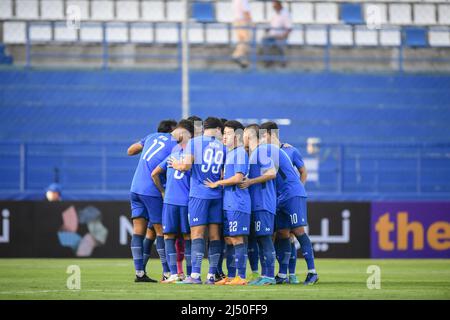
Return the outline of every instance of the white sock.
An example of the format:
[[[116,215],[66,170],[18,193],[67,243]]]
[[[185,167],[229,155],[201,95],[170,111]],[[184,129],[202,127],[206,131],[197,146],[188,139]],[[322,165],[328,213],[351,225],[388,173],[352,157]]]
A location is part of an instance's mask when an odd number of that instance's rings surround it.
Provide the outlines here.
[[[210,277],[214,277],[214,274],[208,273],[207,275],[207,279],[210,279]]]
[[[310,273],[316,274],[316,270],[315,269],[311,269],[307,271]]]
[[[136,276],[141,277],[146,273],[142,270],[138,270],[137,272],[136,270]]]
[[[191,278],[196,279],[198,279],[200,276],[200,274],[198,273],[191,273]]]
[[[278,273],[278,277],[281,278],[285,279],[287,276],[286,274]]]

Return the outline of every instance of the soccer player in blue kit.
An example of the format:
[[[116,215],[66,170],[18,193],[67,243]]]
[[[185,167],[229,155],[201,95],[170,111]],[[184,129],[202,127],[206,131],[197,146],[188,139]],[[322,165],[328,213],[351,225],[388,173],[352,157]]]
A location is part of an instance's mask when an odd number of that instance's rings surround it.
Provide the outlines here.
[[[302,254],[307,263],[308,271],[304,284],[309,285],[315,284],[319,279],[315,268],[313,248],[310,240],[304,229],[307,224],[307,208],[306,201],[307,195],[303,184],[300,179],[299,175],[286,151],[280,148],[279,157],[279,165],[276,179],[277,195],[277,209],[276,220],[277,236],[279,243],[280,252],[284,253],[280,267],[280,271],[276,278],[277,283],[288,283],[287,271],[291,254],[290,232],[294,234],[300,243]],[[278,128],[276,124],[272,122],[268,122],[261,125],[261,139],[267,143],[271,143],[275,146],[280,144],[278,137]]]
[[[131,241],[131,249],[134,262],[136,277],[134,282],[157,282],[147,276],[145,270],[145,266],[150,256],[150,252],[154,239],[154,232],[152,229],[154,226],[157,236],[157,248],[160,255],[163,266],[164,272],[169,272],[168,266],[165,262],[164,245],[163,235],[161,226],[162,220],[162,211],[163,201],[160,193],[151,178],[151,174],[155,167],[173,151],[173,148],[177,146],[177,142],[171,134],[177,123],[172,120],[165,120],[160,122],[157,133],[150,134],[139,142],[135,143],[128,148],[128,155],[134,155],[142,153],[135,171],[130,190],[131,193],[130,198],[132,214],[131,216],[133,224],[133,233]]]
[[[171,154],[158,165],[152,172],[152,178],[155,184],[160,191],[164,199],[162,218],[162,224],[165,242],[165,250],[170,272],[170,277],[161,283],[173,283],[181,280],[178,274],[177,262],[176,241],[177,235],[181,233],[183,236],[185,245],[184,254],[186,261],[187,270],[186,274],[189,276],[191,272],[191,249],[190,230],[188,218],[188,207],[190,183],[190,171],[177,171],[168,165],[168,159],[174,159],[178,160],[182,159],[188,140],[192,138],[194,134],[194,126],[193,122],[186,120],[181,120],[178,124],[172,135],[176,137],[180,144],[180,148]],[[166,172],[166,188],[163,187],[160,176]]]
[[[224,123],[224,134],[223,141],[227,149],[226,159],[224,171],[224,179],[214,182],[208,180],[204,182],[208,187],[213,188],[224,187],[223,204],[223,233],[227,244],[232,246],[234,253],[231,257],[233,261],[229,261],[231,256],[227,255],[228,277],[217,282],[216,284],[239,285],[247,285],[246,277],[247,249],[244,237],[249,235],[250,230],[251,202],[250,195],[248,189],[239,189],[237,185],[243,181],[248,172],[248,156],[243,146],[243,140],[244,126],[238,121],[231,120]],[[238,274],[236,277],[236,269]]]
[[[223,125],[220,119],[213,117],[209,117],[203,122],[204,134],[189,140],[183,161],[177,160],[169,161],[169,163],[174,169],[182,171],[191,170],[190,196],[188,207],[192,243],[191,248],[192,270],[191,276],[185,279],[181,284],[202,284],[200,275],[201,271],[201,266],[205,249],[205,241],[204,237],[207,227],[210,241],[208,250],[209,270],[205,284],[214,284],[217,271],[218,262],[222,251],[221,234],[220,230],[223,219],[222,214],[222,188],[216,188],[212,189],[205,185],[203,181],[208,181],[215,182],[221,179],[222,172],[225,161],[226,149],[221,140],[221,131]]]
[[[277,174],[276,169],[277,159],[279,150],[276,146],[259,141],[259,125],[253,124],[246,127],[244,134],[244,145],[249,151],[249,176],[239,186],[244,189],[249,188],[251,198],[252,220],[251,230],[252,236],[256,237],[258,242],[259,252],[263,257],[264,265],[264,271],[258,279],[249,283],[255,285],[271,285],[276,283],[274,276],[275,258],[275,249],[272,239],[276,210],[276,200],[277,202],[275,179]]]

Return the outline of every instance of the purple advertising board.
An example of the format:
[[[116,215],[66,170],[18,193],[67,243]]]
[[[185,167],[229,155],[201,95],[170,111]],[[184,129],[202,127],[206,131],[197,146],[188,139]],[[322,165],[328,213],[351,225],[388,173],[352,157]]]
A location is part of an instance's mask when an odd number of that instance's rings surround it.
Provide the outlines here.
[[[450,258],[450,202],[373,202],[371,212],[371,258]]]

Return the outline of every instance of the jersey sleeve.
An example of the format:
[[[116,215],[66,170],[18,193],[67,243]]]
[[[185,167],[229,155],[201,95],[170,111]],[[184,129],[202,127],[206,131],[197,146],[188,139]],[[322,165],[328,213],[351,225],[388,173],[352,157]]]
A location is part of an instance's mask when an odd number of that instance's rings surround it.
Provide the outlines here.
[[[185,151],[184,150],[185,155],[192,155],[193,157],[194,153],[194,144],[195,146],[194,140],[192,137],[188,142],[186,146]]]
[[[248,171],[248,164],[249,162],[247,153],[243,150],[240,150],[240,152],[236,153],[236,159],[234,159],[234,172],[237,173],[241,173],[245,176],[247,175]]]
[[[272,156],[274,155],[268,155],[268,149],[261,149],[258,151],[264,151],[258,153],[258,163],[260,166],[263,172],[265,172],[269,170],[270,169],[275,168],[275,164]]]
[[[304,162],[302,157],[298,149],[294,148],[293,157],[293,164],[296,168],[300,169],[298,168],[304,167]]]
[[[170,157],[170,155],[164,159],[158,166],[165,171],[167,171],[167,162]]]

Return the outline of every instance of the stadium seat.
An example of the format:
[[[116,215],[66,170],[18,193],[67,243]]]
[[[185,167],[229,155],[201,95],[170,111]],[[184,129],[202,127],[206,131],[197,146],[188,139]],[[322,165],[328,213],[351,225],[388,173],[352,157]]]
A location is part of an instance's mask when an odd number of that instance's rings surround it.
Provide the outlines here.
[[[316,23],[331,24],[337,23],[339,22],[338,15],[338,5],[335,3],[319,3],[315,4],[315,21]]]
[[[39,10],[38,5],[38,1],[36,0],[16,0],[16,17],[22,19],[38,19],[39,17],[38,12]]]
[[[205,25],[201,23],[191,23],[189,27],[189,42],[193,44],[200,44],[204,43],[205,39],[203,27]]]
[[[304,30],[299,28],[296,28],[292,30],[287,40],[287,43],[290,45],[301,45],[305,44],[305,37]]]
[[[102,42],[103,40],[103,32],[101,24],[95,23],[83,23],[80,30],[80,40],[84,42]]]
[[[325,26],[307,26],[306,29],[306,43],[310,45],[315,45],[322,46],[327,45],[328,40],[327,39],[327,30]]]
[[[300,3],[296,2],[291,4],[291,11],[292,21],[295,23],[313,23],[314,21],[314,13],[313,11],[314,7],[312,3]]]
[[[41,4],[40,18],[44,20],[48,19],[53,20],[64,19],[64,4],[62,0],[41,0],[40,4]]]
[[[409,4],[390,4],[389,7],[389,14],[390,20],[389,18],[390,23],[395,25],[408,24],[412,24],[411,11],[411,5]]]
[[[414,18],[414,24],[423,25],[432,25],[436,24],[436,13],[435,6],[432,4],[414,4],[413,8]]]
[[[30,27],[30,40],[33,41],[39,42],[46,41],[51,41],[52,39],[52,28],[50,23],[40,23],[38,24],[31,24]]]
[[[86,0],[68,0],[66,4],[66,10],[71,6],[75,6],[80,9],[80,14],[81,20],[88,20],[89,18],[89,2]]]
[[[129,21],[135,21],[139,20],[139,2],[136,0],[129,0],[123,1],[117,1],[116,4],[116,16],[118,20]]]
[[[13,13],[12,6],[13,5],[12,0],[2,0],[4,1],[0,1],[0,19],[10,19],[13,17]]]
[[[180,22],[183,20],[184,14],[183,14],[185,9],[184,7],[184,3],[181,1],[167,1],[166,4],[167,17],[167,21]]]
[[[120,43],[127,42],[128,40],[128,29],[126,24],[124,23],[120,23],[115,22],[111,23],[107,23],[106,26],[106,40],[111,43]]]
[[[332,45],[339,46],[352,46],[353,44],[353,36],[352,27],[350,26],[341,25],[339,26],[332,26],[330,30],[330,42]]]
[[[390,27],[388,28],[382,29],[379,31],[380,39],[380,45],[385,46],[399,46],[401,43],[401,33],[399,28],[397,27]]]
[[[179,32],[176,26],[176,24],[164,23],[160,23],[156,25],[155,24],[156,36],[155,38],[157,43],[168,44],[175,44],[179,42]]]
[[[56,22],[54,26],[54,39],[55,41],[68,42],[77,41],[78,37],[77,30],[73,28],[67,28],[67,25],[65,21],[63,22]]]
[[[100,21],[114,20],[114,2],[106,0],[93,0],[91,3],[91,19],[94,20],[102,20]]]
[[[219,22],[232,22],[233,16],[231,3],[229,2],[219,1],[217,2],[216,3],[216,8],[215,12],[216,14],[216,20]]]
[[[262,2],[257,1],[259,2],[252,1],[251,3],[250,1],[250,7],[252,19],[252,21],[258,23],[265,22],[268,20],[267,19],[264,12],[264,3]]]
[[[404,41],[405,45],[412,47],[425,47],[428,45],[427,40],[427,31],[425,28],[415,27],[407,27],[409,28],[405,28],[404,33],[405,37]]]
[[[141,10],[142,20],[153,21],[163,21],[165,20],[164,7],[164,2],[162,1],[145,1],[141,3],[142,12]]]
[[[429,31],[428,32],[428,39],[430,46],[437,47],[450,47],[450,28],[446,27],[430,27]]]
[[[227,25],[225,24],[220,24],[216,23],[214,24],[210,24],[206,25],[206,41],[207,43],[216,44],[228,44],[229,42],[229,29]]]
[[[133,23],[131,24],[130,25],[130,41],[134,43],[152,43],[154,39],[153,30],[153,26],[149,23]]]
[[[346,23],[349,24],[361,24],[365,21],[363,19],[362,8],[361,4],[357,3],[342,3],[341,6],[341,20]]]
[[[213,4],[210,2],[194,2],[192,5],[192,16],[196,21],[204,23],[210,23],[215,21],[215,16]]]
[[[444,25],[450,25],[450,5],[446,4],[441,4],[437,6],[439,7],[438,8],[439,24]]]
[[[377,27],[387,23],[387,5],[382,3],[368,3],[364,5],[364,11],[365,21],[369,26],[371,25]]]
[[[4,22],[3,25],[3,42],[7,44],[21,44],[26,43],[26,23],[24,22]]]
[[[359,46],[377,46],[378,44],[378,32],[375,30],[368,29],[367,26],[356,26],[354,32],[355,44]]]

